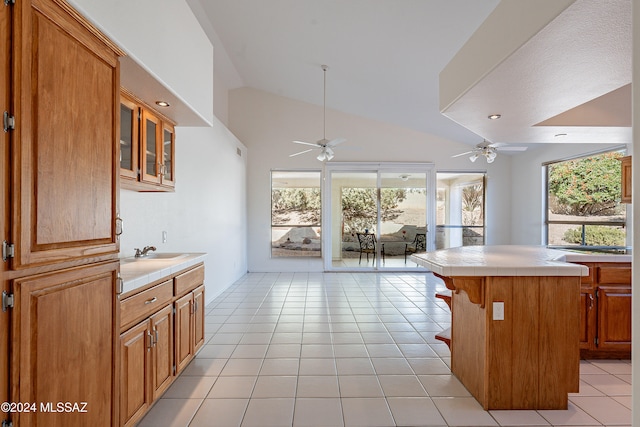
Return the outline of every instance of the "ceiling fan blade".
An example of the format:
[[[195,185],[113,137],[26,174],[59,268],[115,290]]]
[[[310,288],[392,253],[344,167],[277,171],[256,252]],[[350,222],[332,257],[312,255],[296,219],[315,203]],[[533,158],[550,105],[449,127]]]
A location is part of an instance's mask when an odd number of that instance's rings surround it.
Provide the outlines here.
[[[334,147],[347,141],[346,140],[345,138],[335,138],[326,143],[326,146],[329,147]]]
[[[450,156],[453,158],[462,156],[474,153],[474,151],[470,151],[462,153],[456,155]]]
[[[289,155],[289,157],[293,157],[296,156],[313,151],[313,149],[310,149],[306,150]]]
[[[527,147],[521,146],[500,146],[498,147],[494,147],[499,151],[518,151],[518,152],[527,150]]]
[[[304,145],[307,145],[315,147],[320,147],[320,145],[316,143],[312,143],[301,141],[299,141],[295,140],[291,142]]]

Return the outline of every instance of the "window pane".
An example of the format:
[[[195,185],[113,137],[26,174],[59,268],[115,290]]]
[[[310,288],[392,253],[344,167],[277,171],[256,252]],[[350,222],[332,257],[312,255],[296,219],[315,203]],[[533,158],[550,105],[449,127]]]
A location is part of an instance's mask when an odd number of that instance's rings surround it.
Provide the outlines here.
[[[485,209],[484,184],[484,173],[437,173],[437,182],[436,249],[475,245],[484,245],[485,241],[484,213]]]
[[[273,257],[321,257],[321,194],[320,190],[321,178],[320,171],[272,171],[272,233],[271,244]]]
[[[620,151],[614,151],[596,155],[554,163],[547,166],[547,244],[554,246],[620,247],[626,245],[626,206],[620,203],[621,191],[621,164],[619,160],[624,154]]]

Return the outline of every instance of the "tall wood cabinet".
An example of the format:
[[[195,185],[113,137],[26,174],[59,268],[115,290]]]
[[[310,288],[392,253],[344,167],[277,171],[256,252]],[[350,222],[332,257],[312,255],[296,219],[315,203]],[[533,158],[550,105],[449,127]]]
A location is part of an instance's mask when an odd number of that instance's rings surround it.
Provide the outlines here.
[[[11,19],[11,9],[7,7],[0,7],[0,114],[9,113],[10,105],[11,69],[10,65]],[[0,187],[3,191],[0,200],[0,241],[10,235],[9,222],[10,202],[9,197],[10,167],[10,145],[11,141],[9,132],[0,131]],[[9,400],[9,328],[10,312],[0,310],[0,401],[4,402]],[[9,264],[0,260],[0,292],[6,294],[10,292],[9,282],[7,273]]]
[[[116,136],[119,129],[119,49],[63,0],[24,0],[0,6],[3,35],[0,50],[3,80],[0,95],[7,131],[3,133],[0,179],[3,192],[0,203],[4,260],[1,268],[4,296],[0,335],[2,339],[0,360],[4,381],[8,363],[10,367],[6,402],[86,402],[87,412],[45,412],[0,414],[0,421],[9,420],[16,426],[109,426],[117,424],[118,414],[115,360],[119,354],[116,321],[118,317],[118,200],[119,152]]]

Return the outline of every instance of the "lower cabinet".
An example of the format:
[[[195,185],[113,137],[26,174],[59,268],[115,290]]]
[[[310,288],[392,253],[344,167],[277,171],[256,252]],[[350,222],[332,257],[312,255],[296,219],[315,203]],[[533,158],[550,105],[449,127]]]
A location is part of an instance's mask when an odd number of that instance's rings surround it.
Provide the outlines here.
[[[631,263],[582,263],[590,268],[590,275],[582,278],[581,295],[581,331],[580,346],[582,358],[631,358],[631,339],[632,335],[631,326],[632,300],[631,275]]]
[[[175,379],[177,374],[191,361],[197,351],[204,342],[204,267],[200,265],[175,277],[165,277],[151,287],[145,286],[141,291],[127,295],[121,301],[120,370],[120,425],[126,427],[134,425],[142,418],[157,399],[162,395]],[[181,282],[180,276],[189,277],[192,281],[187,284]]]
[[[116,285],[118,262],[106,262],[14,279],[13,284],[14,304],[11,328],[12,402],[28,402],[35,405],[32,410],[12,413],[12,423],[17,426],[77,427],[88,426],[112,426],[117,424],[115,398],[118,384],[114,377],[114,362],[118,347],[117,330],[114,326],[117,312]],[[58,402],[70,402],[74,410],[60,409]]]
[[[175,344],[176,350],[176,365],[178,374],[188,364],[197,351],[204,343],[204,306],[203,302],[204,292],[204,286],[200,286],[175,302],[176,322],[176,340]]]

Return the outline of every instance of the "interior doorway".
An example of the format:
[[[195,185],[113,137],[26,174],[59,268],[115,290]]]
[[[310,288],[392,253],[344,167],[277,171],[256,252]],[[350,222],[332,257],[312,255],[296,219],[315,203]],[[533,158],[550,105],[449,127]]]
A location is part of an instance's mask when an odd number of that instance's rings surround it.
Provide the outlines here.
[[[325,175],[323,223],[328,233],[323,233],[323,240],[325,269],[337,271],[352,270],[414,270],[419,267],[409,259],[412,254],[435,249],[435,238],[430,232],[428,224],[435,224],[435,173],[432,164],[359,164],[336,164],[326,164]]]

